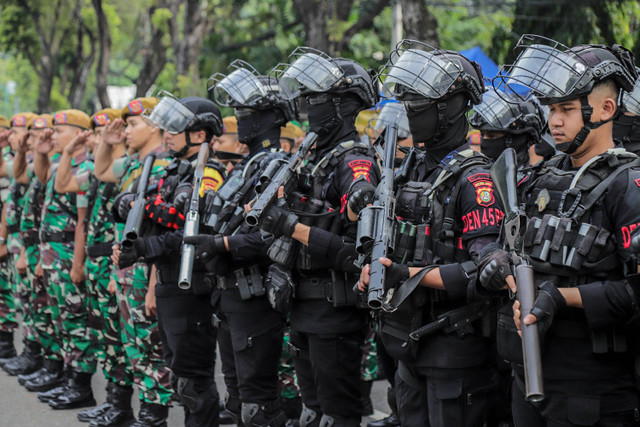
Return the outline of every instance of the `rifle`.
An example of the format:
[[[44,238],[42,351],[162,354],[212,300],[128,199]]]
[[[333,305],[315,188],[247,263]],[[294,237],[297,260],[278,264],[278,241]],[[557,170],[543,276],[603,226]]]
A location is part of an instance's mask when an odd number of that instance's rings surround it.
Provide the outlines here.
[[[517,165],[516,152],[511,148],[507,148],[500,156],[491,168],[490,175],[505,208],[504,229],[510,254],[510,260],[515,267],[514,274],[517,284],[517,297],[520,303],[520,309],[523,319],[531,312],[535,299],[535,287],[533,267],[528,263],[526,256],[522,253],[523,239],[527,222],[527,216],[519,208],[517,197],[517,184],[516,177]],[[544,399],[539,333],[538,324],[526,325],[522,321],[522,343],[525,377],[525,396],[528,401],[539,402]]]
[[[291,157],[289,161],[282,164],[275,176],[266,186],[254,204],[251,210],[246,216],[245,221],[252,226],[257,226],[260,218],[264,210],[273,203],[277,198],[279,186],[286,186],[296,175],[296,170],[300,167],[311,148],[316,142],[318,135],[313,132],[309,132],[300,146],[297,152]]]
[[[188,212],[186,216],[183,234],[183,237],[189,237],[197,235],[199,231],[200,214],[199,216],[200,188],[204,174],[204,170],[209,156],[209,143],[203,143],[201,145],[196,164],[193,181],[193,190],[191,196]],[[182,289],[191,289],[191,284],[193,267],[195,252],[195,246],[191,244],[187,244],[183,243],[179,274],[179,279],[178,286]]]
[[[370,236],[373,240],[370,267],[370,280],[367,297],[369,307],[373,309],[382,308],[385,297],[385,286],[386,267],[380,263],[379,258],[386,257],[393,252],[393,245],[395,238],[395,218],[394,169],[397,140],[397,124],[393,124],[386,127],[384,139],[385,143],[384,150],[384,159],[381,180],[376,190],[374,205],[366,207],[359,214],[364,227],[373,226]],[[362,235],[359,220],[358,242],[362,242]]]
[[[127,217],[124,230],[124,237],[121,243],[121,247],[132,247],[134,243],[138,238],[144,215],[146,202],[146,192],[153,166],[156,157],[154,153],[150,153],[146,157],[144,161],[142,172],[139,179],[136,197],[132,208]]]

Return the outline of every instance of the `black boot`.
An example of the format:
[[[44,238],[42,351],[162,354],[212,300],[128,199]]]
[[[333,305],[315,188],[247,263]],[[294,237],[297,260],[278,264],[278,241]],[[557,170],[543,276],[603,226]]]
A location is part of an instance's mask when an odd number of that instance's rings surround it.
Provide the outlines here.
[[[29,340],[25,342],[25,346],[23,352],[20,357],[12,361],[6,363],[3,368],[9,375],[15,376],[21,374],[28,374],[36,371],[42,367],[43,361],[41,354],[41,348],[40,344],[34,341]]]
[[[287,417],[282,409],[279,398],[273,401],[260,404],[256,403],[242,403],[242,410],[241,414],[243,424],[248,427],[254,427],[285,426],[288,420]]]
[[[397,427],[401,426],[399,418],[397,414],[397,407],[394,388],[389,387],[387,391],[387,401],[390,408],[391,413],[388,417],[378,420],[367,423],[367,427]]]
[[[62,394],[65,393],[68,387],[72,380],[68,377],[69,373],[64,378],[63,383],[60,385],[47,391],[39,392],[37,396],[41,402],[47,403],[51,400],[56,398]]]
[[[83,422],[89,422],[100,417],[106,413],[113,406],[112,399],[112,395],[114,394],[114,390],[115,384],[111,382],[107,382],[105,389],[107,393],[106,402],[94,408],[84,410],[78,412],[77,417],[78,421]]]
[[[236,424],[236,417],[229,411],[225,408],[225,404],[223,400],[219,400],[219,424],[222,425],[227,425]]]
[[[13,341],[13,332],[6,332],[0,331],[0,359],[9,359],[15,357],[17,354]]]
[[[45,370],[43,374],[25,382],[24,386],[28,390],[34,392],[45,392],[53,389],[63,384],[65,380],[65,378],[62,361],[56,361],[48,359],[45,359],[43,363]]]
[[[133,390],[131,386],[126,387],[113,384],[113,392],[108,398],[112,404],[112,407],[103,415],[91,421],[90,426],[93,427],[106,427],[127,426],[136,421],[133,412],[131,405],[131,399],[133,392]]]
[[[47,373],[48,372],[46,367],[44,363],[43,362],[43,366],[38,370],[32,373],[28,374],[22,374],[18,375],[18,382],[19,384],[24,386],[24,384],[28,381],[32,380]]]
[[[55,409],[71,409],[91,406],[95,406],[96,402],[92,394],[91,381],[92,374],[77,372],[73,372],[72,378],[65,392],[59,395],[53,399],[49,400],[49,406]]]
[[[371,391],[373,382],[371,381],[366,381],[362,380],[361,383],[361,403],[362,407],[361,416],[368,416],[373,414],[373,407],[372,402],[370,396]]]
[[[141,402],[141,406],[139,416],[137,421],[129,426],[131,427],[166,427],[169,409],[169,407],[161,405],[144,402]]]
[[[281,397],[280,399],[282,408],[285,413],[289,419],[294,420],[298,420],[300,417],[302,409],[302,402],[301,397],[285,398]]]

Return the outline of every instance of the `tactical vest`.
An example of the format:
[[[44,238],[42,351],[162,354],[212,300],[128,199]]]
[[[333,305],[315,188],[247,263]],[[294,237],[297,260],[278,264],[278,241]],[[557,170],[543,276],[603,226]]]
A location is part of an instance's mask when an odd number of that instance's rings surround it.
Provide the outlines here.
[[[396,203],[396,213],[399,217],[394,248],[391,257],[396,262],[419,267],[458,263],[470,275],[475,274],[475,264],[470,260],[468,252],[462,248],[461,237],[454,233],[456,204],[462,184],[461,179],[470,168],[490,168],[490,159],[476,152],[468,149],[460,152],[453,152],[442,161],[433,182],[409,181],[398,189]],[[459,301],[451,303],[446,292],[417,285],[418,280],[408,280],[395,291],[404,297],[393,299],[394,312],[381,312],[379,317],[381,336],[386,349],[394,359],[414,363],[418,354],[420,336],[435,332],[456,333],[461,337],[474,331],[472,323],[484,316],[489,306],[479,307],[477,303],[460,307]],[[461,320],[446,324],[440,320],[444,318]],[[404,285],[411,286],[410,290],[399,291]]]
[[[562,170],[560,166],[567,156],[558,154],[547,162],[531,185],[525,208],[529,220],[524,238],[524,249],[536,271],[536,276],[542,281],[556,276],[558,285],[563,287],[579,285],[595,278],[606,278],[611,279],[622,278],[622,265],[616,252],[615,230],[607,230],[603,221],[603,196],[618,175],[629,169],[640,165],[640,158],[622,149],[612,149],[588,162],[578,170]]]

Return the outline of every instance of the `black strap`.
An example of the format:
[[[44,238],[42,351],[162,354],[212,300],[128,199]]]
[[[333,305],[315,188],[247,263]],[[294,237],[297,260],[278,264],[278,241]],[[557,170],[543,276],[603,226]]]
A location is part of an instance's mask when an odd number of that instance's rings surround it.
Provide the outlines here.
[[[387,301],[383,302],[382,309],[388,312],[393,312],[406,300],[417,287],[426,274],[430,271],[439,267],[435,265],[424,266],[418,273],[408,279],[401,285],[397,288],[390,289],[387,293]]]

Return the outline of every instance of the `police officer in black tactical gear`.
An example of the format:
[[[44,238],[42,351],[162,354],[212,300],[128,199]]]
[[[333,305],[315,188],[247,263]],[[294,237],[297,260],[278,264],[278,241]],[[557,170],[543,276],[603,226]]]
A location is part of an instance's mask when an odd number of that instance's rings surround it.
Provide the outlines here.
[[[237,119],[239,141],[249,147],[249,154],[233,168],[227,180],[218,193],[206,204],[203,215],[207,230],[212,234],[185,238],[185,243],[197,244],[197,252],[217,278],[217,285],[220,291],[213,303],[219,328],[230,333],[230,344],[219,343],[224,368],[227,360],[236,368],[238,394],[230,392],[226,400],[226,408],[240,418],[245,427],[284,426],[287,420],[280,403],[278,389],[278,363],[281,353],[286,314],[275,310],[269,303],[264,284],[271,262],[266,253],[268,247],[258,228],[247,225],[243,219],[244,205],[255,197],[254,187],[263,168],[272,156],[285,157],[278,153],[281,127],[288,121],[295,119],[295,103],[282,97],[276,78],[260,76],[255,69],[245,62],[237,60],[230,65],[229,75],[216,74],[210,80],[210,96],[221,105],[234,108]]]
[[[624,91],[623,96],[622,103],[625,110],[623,114],[621,114],[614,120],[613,129],[613,137],[616,142],[621,142],[626,150],[635,154],[640,154],[640,84],[637,80],[631,91]]]
[[[300,426],[360,426],[361,392],[360,379],[361,347],[366,331],[366,312],[357,307],[358,299],[352,289],[358,270],[354,267],[357,212],[379,181],[379,171],[371,146],[360,143],[355,126],[356,115],[363,109],[373,107],[377,100],[377,93],[369,73],[357,62],[340,58],[332,58],[321,52],[310,48],[297,48],[290,57],[293,61],[280,71],[279,82],[286,96],[292,99],[302,95],[308,110],[309,130],[319,136],[307,162],[298,173],[298,186],[276,205],[269,206],[260,217],[259,228],[277,238],[270,248],[270,256],[279,262],[270,270],[269,286],[281,289],[295,283],[295,291],[290,313],[291,333],[290,345],[304,406],[300,420]]]
[[[521,190],[523,197],[521,203],[529,219],[524,236],[524,251],[535,271],[536,297],[530,313],[522,313],[518,301],[513,304],[513,323],[510,303],[499,314],[497,341],[500,355],[511,362],[515,375],[512,391],[514,421],[517,426],[622,425],[639,425],[640,413],[637,391],[634,381],[634,351],[637,347],[640,292],[637,280],[637,261],[631,248],[630,233],[640,222],[640,162],[636,155],[615,147],[612,135],[612,122],[620,112],[618,102],[620,89],[630,91],[637,77],[631,53],[620,46],[582,45],[570,48],[540,36],[524,35],[516,47],[521,52],[514,64],[505,66],[505,78],[494,81],[494,85],[529,87],[542,103],[549,106],[548,125],[560,153],[547,161],[527,187]],[[535,405],[525,401],[521,341],[517,334],[523,320],[527,324],[537,323],[541,338],[543,383],[545,399]],[[504,251],[498,250],[484,256],[480,274],[482,285],[493,289],[503,287],[509,267]]]
[[[483,84],[480,66],[457,52],[435,49],[420,42],[405,40],[393,52],[381,76],[387,91],[404,103],[417,152],[408,154],[396,175],[396,197],[397,233],[392,259],[382,258],[380,262],[387,267],[385,288],[394,290],[393,308],[379,312],[379,328],[385,348],[399,363],[395,382],[398,410],[402,426],[481,426],[486,420],[496,383],[496,376],[491,357],[490,328],[483,320],[491,305],[476,289],[476,261],[482,249],[496,240],[503,213],[488,172],[489,158],[469,149],[466,139],[468,125],[465,112],[482,101]],[[370,283],[369,266],[364,266],[359,285],[362,290]]]
[[[474,107],[473,112],[469,119],[470,125],[481,131],[481,152],[488,157],[495,161],[506,148],[511,147],[516,151],[519,166],[523,167],[530,164],[530,147],[539,143],[546,124],[545,112],[534,98],[522,103],[514,94],[497,94],[493,88],[489,88],[483,95],[482,103]]]
[[[171,382],[174,390],[184,406],[186,426],[218,426],[219,396],[214,379],[216,331],[211,322],[212,308],[210,303],[212,290],[210,283],[205,277],[206,271],[203,263],[195,262],[190,289],[182,289],[178,286],[185,210],[189,203],[192,191],[199,191],[201,195],[208,191],[216,191],[222,183],[225,172],[224,166],[208,156],[201,187],[195,190],[192,183],[196,160],[202,144],[209,144],[212,138],[222,134],[222,119],[219,109],[210,101],[204,98],[190,97],[179,100],[166,93],[147,119],[165,131],[165,143],[174,159],[168,167],[156,191],[147,198],[145,218],[143,224],[149,231],[144,238],[138,238],[130,248],[121,248],[119,263],[122,269],[143,258],[157,267],[157,279],[156,291],[158,323],[163,345],[164,357],[172,373]],[[123,208],[115,205],[127,203],[128,197],[119,197],[114,204],[114,209]]]

